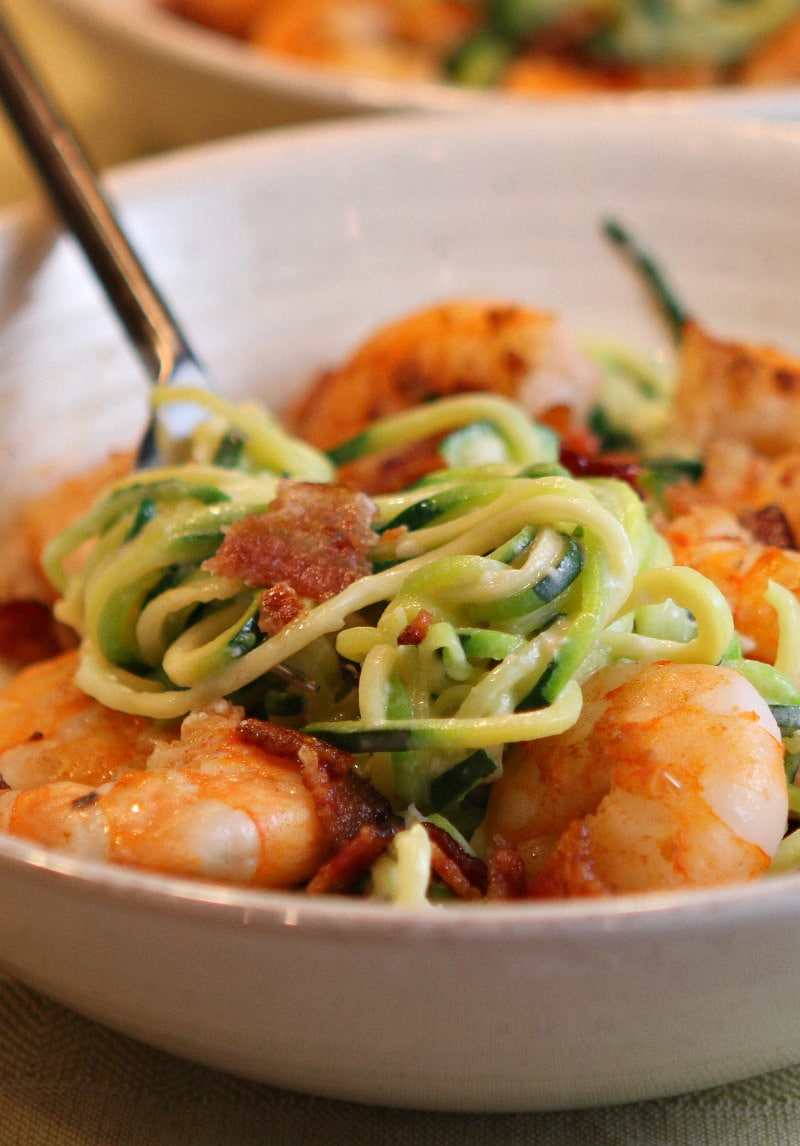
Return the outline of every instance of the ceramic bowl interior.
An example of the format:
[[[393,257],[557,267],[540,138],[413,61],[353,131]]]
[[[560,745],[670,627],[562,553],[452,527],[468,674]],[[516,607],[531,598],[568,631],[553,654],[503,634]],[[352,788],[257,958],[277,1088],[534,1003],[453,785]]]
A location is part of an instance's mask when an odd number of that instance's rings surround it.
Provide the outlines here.
[[[233,890],[82,862],[0,836],[0,960],[13,974],[66,1005],[158,1047],[265,1082],[357,1101],[449,1109],[526,1110],[634,1100],[708,1086],[800,1060],[800,982],[788,954],[800,941],[794,876],[713,892],[587,902],[401,911],[369,903]],[[649,113],[598,111],[546,116],[423,116],[268,133],[136,165],[115,174],[110,188],[132,235],[225,394],[258,396],[275,407],[382,322],[434,301],[463,296],[508,299],[559,311],[575,331],[610,334],[648,350],[666,352],[670,339],[637,278],[602,237],[600,220],[612,213],[646,241],[695,315],[720,334],[771,342],[800,353],[800,236],[796,216],[800,135],[784,127],[679,121]],[[43,213],[24,209],[0,219],[0,477],[6,506],[136,439],[145,416],[147,383],[78,250]]]

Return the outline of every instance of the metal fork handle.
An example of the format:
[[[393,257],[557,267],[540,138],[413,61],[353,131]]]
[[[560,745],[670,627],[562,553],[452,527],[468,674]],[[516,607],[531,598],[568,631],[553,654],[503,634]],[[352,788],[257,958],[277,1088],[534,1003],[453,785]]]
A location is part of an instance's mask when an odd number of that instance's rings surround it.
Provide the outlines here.
[[[77,239],[153,382],[168,383],[183,365],[199,368],[197,359],[181,329],[122,230],[92,166],[78,140],[27,61],[0,12],[0,97],[20,140],[30,156],[64,222]]]

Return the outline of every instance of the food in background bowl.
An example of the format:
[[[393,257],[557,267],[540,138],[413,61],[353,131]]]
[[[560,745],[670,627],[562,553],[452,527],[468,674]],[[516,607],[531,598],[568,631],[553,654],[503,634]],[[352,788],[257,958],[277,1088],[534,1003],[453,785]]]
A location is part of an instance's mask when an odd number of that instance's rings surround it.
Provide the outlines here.
[[[403,81],[442,81],[470,88],[496,87],[519,94],[561,96],[573,93],[706,87],[714,85],[776,85],[796,83],[800,77],[800,19],[797,0],[699,0],[650,4],[642,0],[552,0],[544,4],[521,0],[160,0],[171,11],[227,35],[241,38],[270,53],[340,72]]]

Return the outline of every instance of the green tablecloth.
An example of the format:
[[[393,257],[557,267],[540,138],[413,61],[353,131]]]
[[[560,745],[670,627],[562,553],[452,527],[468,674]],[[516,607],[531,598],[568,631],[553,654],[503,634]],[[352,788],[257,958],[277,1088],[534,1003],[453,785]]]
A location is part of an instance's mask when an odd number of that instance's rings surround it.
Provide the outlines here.
[[[429,1146],[674,1146],[797,1146],[800,1141],[800,1066],[694,1095],[618,1107],[529,1114],[450,1114],[366,1107],[287,1092],[237,1079],[153,1050],[73,1014],[9,979],[0,977],[0,1146],[279,1146],[283,1144]]]

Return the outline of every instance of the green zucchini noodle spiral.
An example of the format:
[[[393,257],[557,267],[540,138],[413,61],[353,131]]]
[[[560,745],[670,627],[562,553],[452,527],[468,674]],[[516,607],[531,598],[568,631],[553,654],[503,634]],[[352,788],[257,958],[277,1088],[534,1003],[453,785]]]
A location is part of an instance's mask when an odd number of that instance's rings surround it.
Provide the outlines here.
[[[82,637],[78,681],[83,690],[114,709],[169,721],[223,696],[260,716],[293,724],[359,754],[369,754],[375,782],[400,803],[445,813],[498,770],[503,745],[558,733],[574,724],[581,709],[581,682],[601,665],[620,659],[666,659],[718,663],[735,641],[730,611],[720,592],[697,572],[673,566],[668,549],[648,519],[644,504],[628,483],[610,478],[575,478],[558,464],[556,438],[504,399],[482,395],[448,398],[388,419],[326,456],[291,438],[256,407],[237,407],[199,393],[180,391],[171,398],[206,402],[212,415],[196,435],[192,458],[184,464],[133,474],[109,488],[88,513],[54,540],[44,556],[48,574],[62,595],[56,611]],[[378,545],[370,555],[373,570],[269,636],[257,626],[263,588],[205,569],[232,523],[268,510],[281,478],[330,482],[337,464],[396,444],[421,440],[445,433],[442,453],[451,463],[407,491],[376,497]],[[417,638],[407,639],[409,628],[421,616],[426,620]]]

